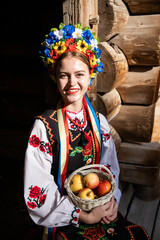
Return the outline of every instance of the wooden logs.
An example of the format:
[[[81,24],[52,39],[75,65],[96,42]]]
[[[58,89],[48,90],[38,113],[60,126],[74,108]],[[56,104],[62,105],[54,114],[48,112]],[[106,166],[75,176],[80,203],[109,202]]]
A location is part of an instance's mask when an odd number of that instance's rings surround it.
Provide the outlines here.
[[[107,112],[106,107],[104,103],[101,95],[99,94],[97,94],[97,106],[96,107],[97,111],[105,116],[107,116]]]
[[[111,135],[113,139],[116,149],[117,153],[119,151],[120,145],[122,141],[119,135],[115,129],[109,124],[110,129],[111,133]]]
[[[158,93],[160,78],[160,67],[132,67],[128,73],[124,81],[123,82],[117,89],[122,99],[123,104],[129,104],[150,105],[156,102]]]
[[[120,105],[121,105],[121,99],[119,94],[117,90],[115,89],[111,90],[111,91],[107,93],[102,96],[99,95],[99,97],[100,99],[98,100],[102,102],[99,102],[98,106],[100,105],[105,106],[106,114],[104,115],[108,115],[113,111]]]
[[[98,79],[97,88],[98,92],[108,92],[112,89],[115,88],[121,84],[125,78],[128,71],[128,64],[125,56],[119,48],[114,44],[109,44],[106,42],[101,42],[99,45],[99,47],[102,51],[101,58],[104,65],[103,73],[99,74]]]
[[[98,24],[99,20],[98,11],[98,0],[79,0],[79,6],[78,4],[79,10],[79,21],[84,27],[87,26],[91,26],[91,28],[94,32],[98,33]],[[77,9],[76,10],[77,12]]]
[[[129,16],[128,10],[122,0],[116,0],[118,1],[110,0],[99,0],[98,3],[99,24],[98,28],[99,36],[102,42],[109,39],[118,34],[122,31],[124,27],[127,23]]]
[[[122,143],[121,143],[118,154],[119,163],[121,170],[120,176],[120,180],[146,186],[151,186],[157,182],[159,178],[160,171],[159,167],[160,163],[160,148],[159,144],[155,143],[133,143],[135,144],[129,143],[124,143],[126,142]]]
[[[159,98],[155,105],[154,117],[153,128],[151,141],[153,142],[157,142],[160,143],[160,98]]]
[[[121,106],[121,108],[119,112],[114,118],[110,120],[110,124],[114,127],[119,134],[123,141],[134,142],[149,142],[151,139],[152,130],[153,126],[154,112],[154,103],[153,105],[147,106],[125,105]]]
[[[113,39],[110,41],[116,44],[122,49],[126,56],[128,61],[129,65],[150,66],[156,66],[160,64],[160,45],[159,36],[160,30],[159,26],[160,20],[160,15],[149,15],[145,16],[130,16],[127,24],[122,32],[117,36]]]
[[[153,14],[160,13],[160,4],[159,0],[123,0],[129,8],[130,12],[133,14]]]

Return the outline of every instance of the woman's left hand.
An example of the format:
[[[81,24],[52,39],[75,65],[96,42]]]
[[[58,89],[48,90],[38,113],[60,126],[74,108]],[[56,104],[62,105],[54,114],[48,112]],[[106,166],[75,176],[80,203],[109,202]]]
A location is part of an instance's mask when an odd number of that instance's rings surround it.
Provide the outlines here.
[[[111,201],[111,206],[108,210],[108,212],[106,216],[102,218],[100,222],[103,224],[108,224],[113,221],[114,221],[117,216],[118,209],[118,205],[114,198],[114,196],[113,196],[110,201]]]

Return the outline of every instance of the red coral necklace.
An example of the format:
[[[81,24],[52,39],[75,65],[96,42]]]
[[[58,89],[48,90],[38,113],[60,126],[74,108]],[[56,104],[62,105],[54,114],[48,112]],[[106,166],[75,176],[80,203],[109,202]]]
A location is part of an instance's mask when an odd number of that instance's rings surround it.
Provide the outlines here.
[[[84,109],[83,108],[84,119],[84,123],[82,124],[77,123],[74,119],[71,118],[67,112],[66,111],[66,115],[68,118],[73,124],[79,128],[83,128],[86,124],[87,120],[86,114],[86,110]]]

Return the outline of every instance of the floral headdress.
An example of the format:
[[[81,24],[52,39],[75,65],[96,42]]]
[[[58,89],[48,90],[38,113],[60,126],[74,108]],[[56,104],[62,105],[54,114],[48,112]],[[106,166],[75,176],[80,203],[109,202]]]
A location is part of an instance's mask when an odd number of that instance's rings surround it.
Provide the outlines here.
[[[81,24],[78,24],[74,26],[72,25],[67,25],[65,26],[62,22],[59,26],[59,29],[55,28],[51,28],[50,32],[46,37],[45,41],[42,44],[42,51],[40,52],[41,56],[40,56],[47,67],[50,75],[53,80],[55,81],[54,72],[54,67],[55,63],[59,56],[66,52],[71,51],[79,52],[85,55],[89,60],[91,69],[90,72],[91,79],[90,86],[92,82],[92,81],[95,77],[96,74],[102,72],[103,70],[103,64],[100,59],[101,54],[101,50],[98,47],[99,40],[95,35],[95,33],[91,33],[89,27],[86,27],[82,28]]]

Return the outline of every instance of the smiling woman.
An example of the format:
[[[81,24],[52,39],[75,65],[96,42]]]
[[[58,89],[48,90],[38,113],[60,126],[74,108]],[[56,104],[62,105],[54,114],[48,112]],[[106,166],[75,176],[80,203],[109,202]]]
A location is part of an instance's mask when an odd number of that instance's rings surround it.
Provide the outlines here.
[[[34,222],[40,225],[49,227],[49,239],[58,239],[58,234],[61,239],[77,240],[92,239],[100,240],[105,239],[113,239],[114,233],[120,239],[130,239],[130,236],[134,234],[134,238],[144,240],[148,238],[143,229],[125,220],[118,212],[118,206],[121,195],[118,185],[119,171],[119,167],[115,147],[106,118],[94,110],[86,93],[88,88],[97,73],[102,72],[103,68],[100,57],[101,53],[98,47],[98,41],[96,36],[90,32],[89,28],[82,28],[79,23],[77,26],[60,24],[60,30],[53,28],[42,45],[42,49],[41,56],[48,69],[50,75],[55,82],[59,91],[61,98],[55,109],[49,109],[40,116],[38,116],[33,127],[26,152],[25,161],[24,188],[26,204],[30,215]],[[86,212],[74,205],[64,188],[64,183],[66,179],[72,172],[81,167],[90,164],[101,164],[109,167],[115,178],[116,184],[116,190],[114,196],[110,201],[93,209],[89,212]],[[39,193],[35,196],[31,197],[31,192],[36,190]],[[112,227],[113,235],[108,231]],[[101,232],[95,236],[91,233]],[[135,229],[131,233],[130,226]],[[35,146],[33,139],[37,141]],[[92,200],[96,195],[92,194]]]
[[[60,60],[59,65],[57,68],[57,72],[56,76],[57,84],[58,88],[64,103],[66,107],[66,109],[77,112],[81,110],[82,108],[82,102],[84,95],[85,94],[90,83],[90,75],[88,66],[82,61],[80,57],[76,57],[76,56],[73,57],[71,52],[67,52],[67,56],[63,57],[61,61]]]

